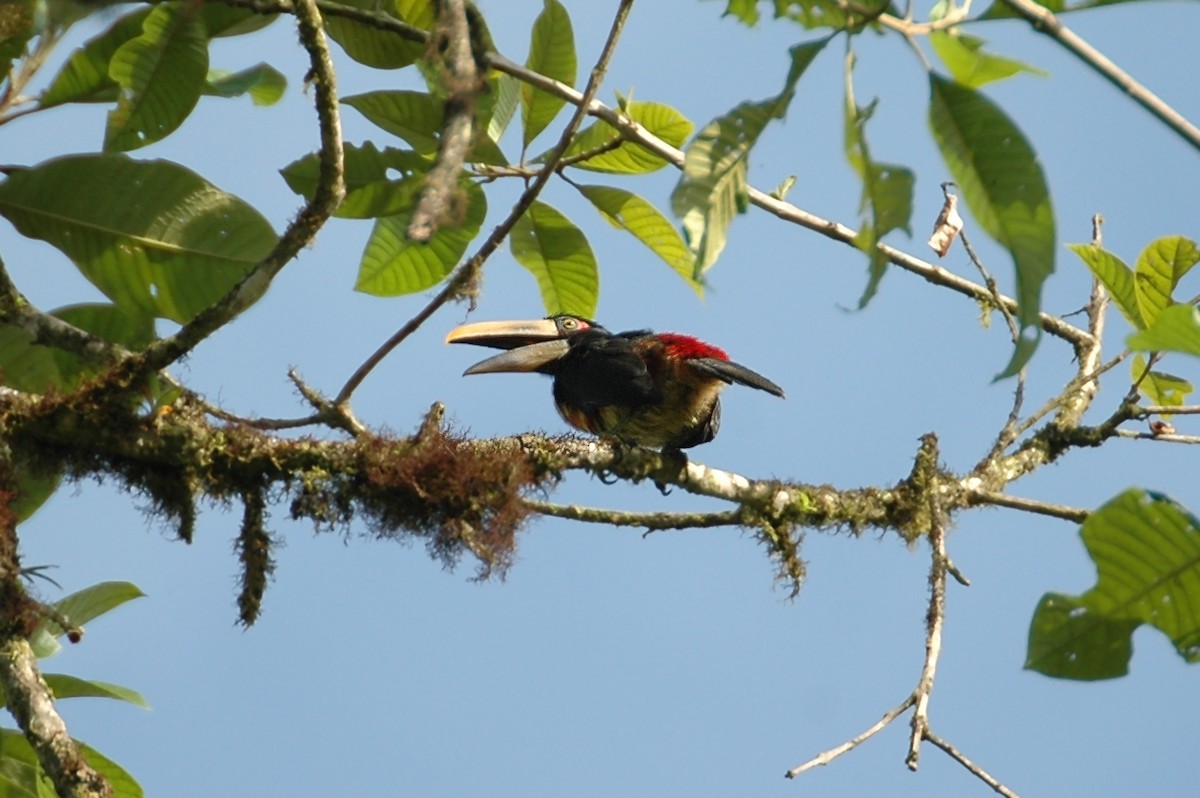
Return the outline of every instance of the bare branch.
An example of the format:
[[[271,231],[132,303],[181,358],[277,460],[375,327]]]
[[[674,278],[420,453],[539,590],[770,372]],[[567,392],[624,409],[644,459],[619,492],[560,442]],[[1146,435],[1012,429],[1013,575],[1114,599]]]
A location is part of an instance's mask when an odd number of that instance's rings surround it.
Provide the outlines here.
[[[1090,514],[1090,510],[1073,507],[1066,505],[1039,501],[986,490],[968,488],[967,493],[969,498],[978,504],[986,504],[1000,506],[1048,516],[1079,523],[1085,520]]]
[[[1051,11],[1031,0],[1002,0],[1006,5],[1031,24],[1035,30],[1053,39],[1095,71],[1125,93],[1195,148],[1200,150],[1200,128],[1191,123],[1172,107],[1068,28]]]
[[[956,747],[939,737],[930,730],[926,730],[925,739],[943,751],[999,794],[1008,798],[1020,798],[1017,794],[997,780],[986,771],[962,754]]]
[[[858,735],[835,747],[822,752],[815,757],[785,772],[785,778],[794,778],[804,772],[818,766],[825,766],[835,759],[857,747],[885,728],[904,712],[914,705],[916,698],[915,693],[909,695],[903,702],[884,714],[880,720]]]
[[[616,526],[630,526],[644,528],[648,531],[706,528],[743,525],[747,523],[740,510],[686,513],[680,512],[637,512],[587,507],[576,505],[561,505],[543,501],[528,499],[524,503],[526,507],[543,515],[572,520]]]

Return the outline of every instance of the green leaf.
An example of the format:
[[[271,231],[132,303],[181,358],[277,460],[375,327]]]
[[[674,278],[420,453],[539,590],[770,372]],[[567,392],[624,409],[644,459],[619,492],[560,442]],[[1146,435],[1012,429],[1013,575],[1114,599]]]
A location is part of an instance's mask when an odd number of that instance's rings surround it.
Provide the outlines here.
[[[90,766],[104,776],[112,788],[111,798],[144,798],[144,792],[136,780],[125,770],[119,765],[90,746],[77,740],[76,742]]]
[[[145,19],[142,34],[120,46],[109,63],[109,76],[119,87],[117,105],[108,115],[104,147],[108,152],[132,150],[162,139],[177,128],[190,113],[198,101],[208,68],[207,27],[197,14],[195,5],[169,3],[155,7]]]
[[[533,24],[529,56],[525,65],[528,69],[568,85],[574,85],[577,67],[574,37],[570,17],[565,7],[557,0],[543,0],[545,6]],[[520,89],[524,143],[526,147],[553,119],[565,104],[564,100],[522,83]]]
[[[342,98],[342,103],[356,109],[375,125],[407,142],[419,153],[435,153],[439,145],[438,139],[444,117],[442,100],[422,92],[403,90],[380,90]]]
[[[1134,354],[1131,365],[1131,375],[1134,382],[1141,380],[1139,391],[1149,399],[1152,404],[1163,406],[1179,406],[1185,404],[1188,396],[1193,390],[1192,384],[1187,380],[1164,372],[1152,371],[1146,373],[1147,361],[1141,354]],[[1173,414],[1163,413],[1162,418],[1169,419]]]
[[[768,122],[783,117],[794,94],[796,82],[828,40],[824,39],[791,47],[792,63],[782,93],[762,102],[743,102],[729,112],[706,125],[687,148],[683,174],[671,195],[672,211],[682,220],[689,247],[696,256],[697,276],[704,273],[715,263],[726,243],[728,228],[736,214],[742,212],[747,204],[747,156]]]
[[[424,54],[425,44],[402,39],[392,32],[361,22],[330,14],[324,16],[327,33],[352,59],[366,66],[379,69],[397,69],[411,65]],[[390,4],[381,4],[376,0],[333,0],[339,4],[358,9],[388,13]]]
[[[424,176],[430,165],[429,159],[410,151],[389,148],[379,151],[371,141],[361,145],[344,145],[346,197],[335,215],[344,218],[372,218],[395,215],[410,208],[423,183]],[[318,186],[320,162],[318,154],[310,154],[285,167],[281,172],[290,189],[310,200]]]
[[[839,31],[848,27],[851,20],[845,10],[844,6],[835,0],[774,0],[774,17],[779,18],[786,18],[801,24],[805,29],[832,28]]]
[[[411,210],[392,216],[381,217],[376,223],[363,253],[354,290],[377,296],[393,296],[418,292],[441,282],[460,260],[470,242],[477,235],[486,214],[486,197],[477,184],[466,181],[462,183],[466,205],[465,216],[459,225],[442,224],[427,244],[410,241],[407,233],[411,217]]]
[[[133,583],[109,581],[96,584],[72,594],[51,605],[72,623],[81,626],[127,602],[146,595]],[[46,658],[61,648],[56,638],[66,633],[55,621],[43,617],[30,637],[30,643],[37,658]]]
[[[677,272],[699,296],[703,297],[704,285],[695,278],[694,257],[673,224],[653,205],[641,197],[623,189],[596,185],[579,185],[578,189],[603,215],[612,225],[628,231]]]
[[[274,247],[277,239],[268,222],[252,207],[213,186],[188,169],[167,161],[134,161],[121,154],[67,156],[12,173],[0,186],[0,212],[25,236],[46,241],[68,255],[88,279],[120,307],[134,314],[151,314],[183,323],[227,293]]]
[[[1018,320],[1022,329],[1021,345],[1000,378],[1015,375],[1032,354],[1040,335],[1039,315],[1042,284],[1054,269],[1055,247],[1055,222],[1044,175],[1031,146],[1008,116],[979,92],[931,74],[930,124],[939,149],[975,218],[983,229],[1010,252],[1015,265]]]
[[[13,463],[14,479],[16,486],[16,495],[10,506],[19,524],[27,520],[57,491],[61,481],[61,469],[52,473],[32,472],[20,462]]]
[[[1054,677],[1082,680],[1113,678],[1126,674],[1132,651],[1131,633],[1143,623],[1156,627],[1170,639],[1180,656],[1190,663],[1200,662],[1200,522],[1165,495],[1141,489],[1128,489],[1091,514],[1080,528],[1081,537],[1098,570],[1097,584],[1080,597],[1051,593],[1043,597],[1032,620],[1026,667]]]
[[[222,70],[211,70],[201,92],[206,95],[231,98],[249,94],[254,105],[261,106],[273,105],[282,98],[287,86],[286,76],[268,64],[260,63],[252,67],[233,73]]]
[[[88,680],[65,674],[54,674],[46,673],[43,678],[53,693],[56,700],[78,697],[91,697],[112,699],[127,702],[148,710],[150,705],[141,694],[134,690],[122,686],[101,681]]]
[[[207,33],[210,38],[231,37],[256,32],[269,26],[278,18],[278,14],[266,14],[258,13],[248,8],[235,7],[219,3],[203,3],[198,13],[205,24]]]
[[[947,31],[935,31],[930,34],[930,41],[934,50],[959,84],[973,88],[977,88],[989,82],[1005,79],[1019,73],[1024,72],[1045,77],[1048,72],[1017,61],[982,51],[986,41],[954,29]]]
[[[510,246],[514,258],[534,275],[538,283],[548,315],[565,313],[592,319],[598,302],[599,278],[595,257],[583,233],[559,211],[537,200],[515,225],[510,236]]]
[[[495,98],[491,114],[488,121],[487,134],[493,142],[499,142],[515,113],[520,101],[520,82],[515,78],[506,74],[500,74],[492,84],[492,94]]]
[[[845,70],[846,94],[844,125],[844,143],[847,160],[861,179],[862,189],[860,204],[860,230],[854,241],[855,245],[867,255],[869,260],[868,282],[858,302],[859,309],[865,308],[875,294],[889,262],[877,245],[887,233],[899,229],[911,236],[912,200],[915,182],[914,174],[904,166],[873,161],[866,135],[866,124],[873,114],[876,102],[860,108],[855,98],[853,84],[853,54],[847,57]]]
[[[733,16],[747,26],[752,27],[758,23],[760,16],[757,6],[759,0],[727,0],[726,9],[721,16]]]
[[[593,124],[574,137],[563,156],[569,159],[590,152],[598,153],[584,160],[571,163],[572,167],[597,172],[628,175],[654,172],[668,165],[668,161],[635,143],[624,140],[620,132],[608,123],[601,120]],[[631,101],[625,104],[623,111],[629,119],[672,146],[681,147],[693,130],[693,124],[673,107],[659,103]],[[534,160],[544,160],[544,155]]]
[[[1092,273],[1104,286],[1122,314],[1135,329],[1144,329],[1146,324],[1140,311],[1135,291],[1133,271],[1117,256],[1093,244],[1074,243],[1066,245],[1068,249],[1077,254]]]
[[[1171,296],[1177,283],[1200,259],[1200,254],[1194,242],[1181,236],[1171,236],[1158,239],[1150,243],[1139,256],[1134,271],[1134,286],[1140,311],[1147,325],[1153,325],[1159,313],[1173,302]]]
[[[144,8],[136,10],[117,19],[107,30],[91,39],[80,48],[74,51],[39,99],[39,107],[46,108],[69,102],[108,102],[116,99],[117,84],[109,75],[109,65],[113,56],[122,45],[142,34],[144,22],[152,9]]]
[[[39,781],[44,779],[35,753],[21,732],[16,730],[0,728],[0,794],[7,798],[40,798]]]
[[[1128,337],[1125,344],[1131,349],[1149,351],[1174,351],[1200,356],[1200,319],[1195,308],[1190,305],[1179,304],[1168,307],[1160,312],[1154,323],[1149,328]]]

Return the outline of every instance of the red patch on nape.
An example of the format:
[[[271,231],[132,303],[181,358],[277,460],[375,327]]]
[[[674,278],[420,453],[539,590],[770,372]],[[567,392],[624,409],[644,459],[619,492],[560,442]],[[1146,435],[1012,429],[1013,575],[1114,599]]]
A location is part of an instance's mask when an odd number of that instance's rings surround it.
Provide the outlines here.
[[[693,337],[674,333],[663,333],[656,336],[664,345],[669,355],[680,359],[703,358],[711,358],[728,361],[729,357],[724,350]]]

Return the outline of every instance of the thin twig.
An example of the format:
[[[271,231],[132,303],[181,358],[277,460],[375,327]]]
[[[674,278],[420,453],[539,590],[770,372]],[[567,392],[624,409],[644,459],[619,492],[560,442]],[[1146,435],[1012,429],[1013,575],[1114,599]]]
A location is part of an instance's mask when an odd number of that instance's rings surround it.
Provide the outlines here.
[[[1130,430],[1120,429],[1115,431],[1116,437],[1141,440],[1149,440],[1168,443],[1175,443],[1193,445],[1200,444],[1200,435],[1160,434],[1155,434],[1148,432],[1138,432]]]
[[[982,489],[967,489],[967,497],[975,504],[984,504],[1000,506],[1053,517],[1075,522],[1083,522],[1090,514],[1090,510],[1054,503],[1045,502]]]
[[[745,521],[741,509],[717,512],[645,512],[623,511],[574,505],[563,505],[537,500],[527,499],[523,502],[527,508],[544,515],[577,521],[610,525],[640,527],[649,530],[671,530],[695,528],[707,528],[743,525]]]
[[[916,702],[916,696],[913,692],[903,702],[884,714],[881,719],[863,732],[839,745],[825,751],[805,762],[785,772],[785,778],[794,778],[802,773],[815,767],[828,765],[831,761],[852,750],[885,728]]]
[[[948,556],[945,544],[945,526],[946,516],[936,491],[930,491],[928,499],[930,520],[929,537],[931,560],[929,579],[930,597],[927,613],[926,653],[920,678],[914,692],[915,703],[911,723],[910,741],[906,764],[911,770],[916,770],[920,754],[920,745],[929,729],[928,708],[933,688],[942,646],[942,637],[945,615],[946,589]]]
[[[504,219],[492,232],[473,255],[453,272],[442,289],[412,318],[369,356],[350,377],[334,399],[334,404],[344,404],[361,383],[380,362],[449,300],[460,295],[466,286],[473,282],[485,262],[495,251],[545,187],[583,120],[601,84],[632,4],[633,0],[622,0],[616,14],[603,48],[590,74],[588,82],[572,117],[561,133],[560,138],[548,157],[542,170],[522,194]]]
[[[1006,5],[1031,24],[1035,30],[1050,37],[1080,59],[1088,66],[1128,95],[1195,148],[1200,150],[1200,128],[1190,122],[1172,107],[1072,31],[1064,26],[1057,16],[1044,7],[1030,0],[1002,0]]]
[[[1017,794],[997,780],[986,771],[964,755],[954,746],[937,735],[931,730],[926,730],[925,739],[946,753],[971,773],[990,787],[997,793],[1008,798],[1020,798]]]
[[[1181,405],[1177,406],[1163,405],[1144,405],[1135,408],[1135,417],[1141,418],[1153,415],[1171,414],[1178,415],[1191,415],[1200,414],[1200,405]]]

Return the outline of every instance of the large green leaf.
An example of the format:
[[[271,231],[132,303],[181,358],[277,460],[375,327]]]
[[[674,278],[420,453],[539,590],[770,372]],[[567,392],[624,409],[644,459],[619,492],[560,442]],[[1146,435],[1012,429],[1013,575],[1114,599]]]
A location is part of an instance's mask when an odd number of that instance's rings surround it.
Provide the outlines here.
[[[1055,247],[1055,223],[1045,178],[1032,147],[1009,117],[981,93],[931,73],[930,124],[939,149],[975,218],[983,229],[1009,251],[1015,265],[1018,320],[1022,329],[1021,345],[1000,377],[1017,374],[1032,354],[1040,335],[1039,316],[1042,285],[1054,269]]]
[[[388,148],[381,151],[371,141],[361,145],[344,145],[346,196],[335,215],[344,218],[373,218],[398,214],[410,208],[423,182],[424,176],[430,165],[429,159],[410,151]],[[320,162],[318,154],[309,154],[282,169],[281,173],[291,190],[311,199],[318,185]]]
[[[111,798],[143,798],[144,792],[136,780],[122,767],[90,746],[77,740],[76,742],[90,766],[103,775],[112,788]]]
[[[1046,77],[1047,72],[1024,63],[986,52],[982,49],[986,41],[954,29],[946,31],[935,31],[930,34],[930,41],[934,50],[959,84],[973,88],[977,88],[989,82],[1005,79],[1022,72]]]
[[[412,64],[423,55],[425,47],[422,43],[405,40],[393,33],[371,25],[331,14],[324,16],[327,34],[354,60],[369,67],[381,69],[398,69]],[[390,4],[381,4],[376,0],[334,0],[337,4],[365,10],[388,13]]]
[[[687,148],[683,174],[671,195],[672,211],[682,220],[689,247],[696,256],[697,277],[715,263],[726,243],[728,228],[735,216],[747,208],[747,157],[762,131],[771,120],[783,117],[794,94],[796,82],[828,40],[823,39],[794,46],[790,50],[792,62],[783,90],[779,95],[761,102],[743,102],[729,112],[706,125]]]
[[[109,65],[109,76],[119,87],[117,105],[108,115],[104,147],[108,151],[127,151],[158,141],[176,129],[190,113],[198,101],[208,70],[207,27],[197,13],[195,5],[168,3],[154,8],[144,21],[142,34],[121,45],[113,56]]]
[[[1131,349],[1149,351],[1173,351],[1186,353],[1200,357],[1200,316],[1195,308],[1190,305],[1179,304],[1167,307],[1158,314],[1154,324],[1148,328],[1129,337],[1125,343]]]
[[[269,223],[252,207],[208,183],[191,171],[169,161],[134,161],[120,154],[66,156],[12,173],[0,186],[0,211],[23,235],[47,241],[70,257],[86,277],[118,305],[131,312],[160,316],[183,323],[227,293],[277,242]]]
[[[1159,313],[1173,302],[1172,294],[1179,281],[1200,259],[1200,252],[1192,240],[1179,236],[1169,236],[1152,241],[1140,255],[1134,269],[1134,285],[1138,306],[1147,325],[1153,325]]]
[[[565,7],[557,0],[543,0],[545,6],[534,23],[531,35],[530,51],[525,66],[531,70],[569,85],[575,83],[577,66],[574,37],[570,17]],[[521,103],[524,143],[526,147],[553,119],[566,102],[562,99],[523,83],[521,87]]]
[[[142,708],[149,709],[149,704],[141,694],[134,690],[118,685],[100,681],[83,679],[71,675],[46,673],[43,678],[54,694],[55,699],[60,700],[67,698],[82,697],[105,698],[127,702]]]
[[[465,206],[464,218],[457,224],[442,224],[426,244],[410,240],[407,233],[411,218],[411,210],[378,219],[364,250],[354,290],[378,296],[392,296],[417,292],[437,284],[448,275],[464,254],[469,243],[477,235],[486,214],[486,199],[483,191],[475,183],[463,182]]]
[[[489,117],[486,131],[489,138],[495,142],[499,142],[515,114],[520,102],[520,81],[510,75],[501,74],[489,81],[491,86],[491,94],[493,98],[492,111]]]
[[[49,781],[43,775],[35,753],[20,731],[0,728],[0,795],[4,798],[41,798],[45,794],[39,788],[39,781]],[[53,795],[53,789],[49,788],[49,795]]]
[[[1079,256],[1095,277],[1103,284],[1124,317],[1136,329],[1144,329],[1146,324],[1140,311],[1134,286],[1133,272],[1118,256],[1092,244],[1072,243],[1066,247]]]
[[[270,25],[277,19],[278,15],[259,13],[249,8],[229,6],[222,3],[202,3],[198,13],[205,24],[208,36],[212,38],[231,37],[256,32]],[[189,0],[182,0],[185,4]]]
[[[620,131],[601,119],[575,136],[564,155],[568,160],[589,153],[597,153],[590,157],[570,164],[575,168],[614,174],[642,174],[657,171],[668,164],[667,160],[633,142],[624,140]],[[659,103],[631,101],[623,105],[623,113],[647,131],[674,147],[681,147],[693,130],[693,124],[673,107]]]
[[[1112,678],[1126,674],[1132,651],[1131,634],[1142,623],[1154,626],[1169,637],[1180,656],[1190,663],[1200,662],[1200,522],[1171,499],[1161,494],[1136,488],[1125,491],[1088,516],[1079,533],[1098,571],[1097,584],[1079,597],[1053,593],[1044,596],[1031,623],[1027,667],[1050,676],[1083,680]]]
[[[375,125],[404,140],[420,153],[432,153],[438,150],[438,140],[444,117],[444,102],[428,93],[405,90],[380,90],[342,98],[342,103],[356,109]]]
[[[61,613],[72,623],[81,626],[127,602],[146,595],[133,583],[112,581],[99,583],[76,592],[56,602],[52,606]],[[48,618],[43,618],[30,637],[30,642],[37,658],[46,658],[61,648],[56,638],[66,633],[58,624]]]
[[[517,222],[510,236],[510,246],[514,258],[534,275],[538,283],[547,313],[551,315],[563,313],[593,318],[598,300],[599,278],[595,257],[583,233],[561,213],[547,204],[537,200]]]
[[[641,197],[623,189],[597,185],[581,185],[577,188],[601,213],[614,226],[628,231],[677,272],[699,296],[703,297],[704,285],[695,278],[694,257],[673,224],[653,205]]]
[[[248,94],[254,104],[260,106],[273,105],[281,99],[286,89],[287,83],[285,76],[269,64],[261,63],[235,73],[219,70],[211,70],[201,92],[209,96],[232,98]]]
[[[142,34],[144,21],[149,16],[151,9],[141,8],[120,17],[102,33],[94,37],[74,51],[39,99],[40,107],[50,107],[69,102],[106,102],[116,99],[117,84],[109,75],[109,65],[113,56],[122,45]]]

